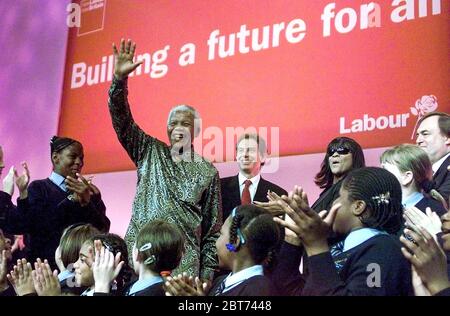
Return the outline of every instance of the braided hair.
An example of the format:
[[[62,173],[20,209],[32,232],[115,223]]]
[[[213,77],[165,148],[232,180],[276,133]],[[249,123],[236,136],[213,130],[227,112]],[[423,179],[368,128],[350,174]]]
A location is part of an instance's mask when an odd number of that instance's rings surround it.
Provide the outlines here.
[[[51,153],[56,152],[60,152],[64,149],[70,146],[75,143],[81,144],[80,142],[76,140],[71,138],[63,137],[53,136],[50,141]]]
[[[401,226],[402,221],[403,207],[401,203],[402,199],[402,193],[400,184],[394,175],[384,169],[376,167],[366,167],[358,169],[352,170],[344,180],[342,187],[347,190],[350,201],[360,200],[365,202],[366,206],[366,211],[359,217],[362,223],[367,227],[383,230],[392,234],[397,233]]]
[[[238,239],[242,239],[238,247],[232,251],[237,251],[242,244],[246,245],[252,258],[256,264],[263,264],[267,269],[273,266],[275,259],[275,254],[281,243],[281,230],[278,224],[273,221],[273,216],[267,211],[254,205],[241,205],[235,209],[232,215],[232,222],[230,228],[230,237],[229,241],[231,245],[236,244]]]

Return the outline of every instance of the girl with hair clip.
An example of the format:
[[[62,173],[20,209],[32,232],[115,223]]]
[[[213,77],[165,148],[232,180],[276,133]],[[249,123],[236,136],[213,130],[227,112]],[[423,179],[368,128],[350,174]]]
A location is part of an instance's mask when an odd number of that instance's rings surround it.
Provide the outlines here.
[[[185,275],[167,279],[166,286],[167,291],[166,295],[184,296],[188,295],[231,296],[269,296],[275,294],[271,281],[265,274],[265,269],[270,268],[273,263],[274,257],[281,240],[281,228],[273,221],[273,217],[268,211],[253,205],[242,205],[233,209],[232,213],[226,220],[221,228],[220,235],[216,242],[216,247],[219,260],[219,267],[233,271],[229,274],[217,277],[210,286],[206,283],[202,283],[198,277],[194,279]]]
[[[306,194],[301,189],[296,187],[294,193],[288,203],[281,199],[278,202],[293,222],[287,222],[279,218],[273,219],[296,233],[302,244],[308,257],[308,273],[303,275],[304,285],[301,295],[345,295],[370,296],[374,295],[387,296],[408,295],[412,294],[411,269],[406,259],[402,256],[399,240],[390,234],[398,231],[401,224],[402,209],[401,199],[402,195],[400,186],[396,178],[383,168],[367,167],[351,171],[344,180],[337,200],[329,212],[324,211],[318,214],[308,206]],[[343,236],[343,243],[330,248],[327,239],[331,231]]]
[[[447,212],[446,208],[447,204],[443,197],[433,188],[432,175],[433,174],[431,161],[425,151],[421,148],[415,145],[409,144],[401,144],[385,151],[380,158],[380,162],[382,167],[392,173],[398,180],[401,186],[402,192],[402,204],[407,208],[415,207],[425,213],[427,208],[431,208],[439,217]]]
[[[74,263],[75,273],[75,281],[78,286],[87,287],[87,290],[80,295],[83,296],[93,296],[99,294],[112,292],[112,294],[118,296],[122,295],[124,287],[130,281],[134,274],[127,262],[128,255],[126,245],[123,239],[119,235],[109,233],[94,236],[85,242],[81,248],[79,255],[79,259]],[[107,289],[97,287],[94,280],[99,280],[99,285],[104,285],[103,278],[111,278],[115,280],[113,286],[109,282]],[[104,266],[112,266],[112,276],[103,274]],[[122,258],[126,261],[121,261]]]
[[[138,280],[131,283],[126,286],[123,292],[124,296],[165,296],[165,290],[163,289],[164,281],[163,277],[170,275],[171,271],[178,267],[184,251],[184,238],[178,227],[162,220],[155,220],[146,224],[140,231],[133,249],[133,261],[135,273],[139,276]],[[113,280],[113,274],[114,266],[112,265],[106,267],[105,265],[99,273],[103,276],[110,276],[111,278],[101,277],[102,281],[98,280],[94,272],[96,295],[102,295],[98,292],[101,291],[104,295],[109,292],[110,285]]]

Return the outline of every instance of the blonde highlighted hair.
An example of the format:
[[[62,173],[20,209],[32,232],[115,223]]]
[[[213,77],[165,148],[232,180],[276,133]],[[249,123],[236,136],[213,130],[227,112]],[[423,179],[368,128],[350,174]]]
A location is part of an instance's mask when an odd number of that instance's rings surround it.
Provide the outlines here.
[[[423,190],[423,192],[427,193],[432,197],[440,202],[447,208],[447,204],[444,198],[433,188],[432,175],[433,173],[432,168],[432,164],[427,154],[423,149],[416,145],[408,144],[401,144],[385,151],[380,158],[380,164],[388,163],[394,165],[403,173],[411,171],[413,175],[414,184],[419,191]]]

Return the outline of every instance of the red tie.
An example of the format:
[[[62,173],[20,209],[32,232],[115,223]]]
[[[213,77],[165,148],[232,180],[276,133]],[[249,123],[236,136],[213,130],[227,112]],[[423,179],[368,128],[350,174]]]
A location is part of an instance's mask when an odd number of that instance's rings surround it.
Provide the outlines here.
[[[251,204],[251,198],[250,194],[249,187],[252,183],[250,180],[246,180],[244,183],[245,185],[242,194],[241,201],[241,205],[246,205]]]

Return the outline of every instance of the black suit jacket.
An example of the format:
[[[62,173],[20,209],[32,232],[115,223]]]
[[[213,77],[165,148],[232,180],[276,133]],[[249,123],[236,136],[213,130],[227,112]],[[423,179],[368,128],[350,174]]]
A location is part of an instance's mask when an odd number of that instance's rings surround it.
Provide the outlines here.
[[[440,167],[433,176],[434,186],[435,189],[443,196],[446,201],[448,201],[450,194],[450,173],[447,169],[447,168],[450,164],[450,156],[444,160],[444,161]]]
[[[230,177],[221,178],[221,193],[222,199],[223,217],[223,221],[225,221],[235,207],[240,205],[241,203],[238,175]],[[277,185],[266,180],[261,177],[254,197],[253,201],[267,202],[268,200],[266,195],[268,190],[272,191],[279,195],[287,195],[287,192],[282,188]]]

